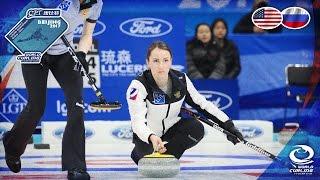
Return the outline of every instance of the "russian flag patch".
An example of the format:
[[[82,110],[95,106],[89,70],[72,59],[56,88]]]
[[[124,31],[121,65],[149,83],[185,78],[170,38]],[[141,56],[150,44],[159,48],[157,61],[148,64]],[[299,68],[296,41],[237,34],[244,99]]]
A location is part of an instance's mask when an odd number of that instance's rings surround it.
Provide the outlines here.
[[[130,97],[128,97],[132,100],[136,100],[138,94],[138,90],[136,88],[132,88],[130,91]]]

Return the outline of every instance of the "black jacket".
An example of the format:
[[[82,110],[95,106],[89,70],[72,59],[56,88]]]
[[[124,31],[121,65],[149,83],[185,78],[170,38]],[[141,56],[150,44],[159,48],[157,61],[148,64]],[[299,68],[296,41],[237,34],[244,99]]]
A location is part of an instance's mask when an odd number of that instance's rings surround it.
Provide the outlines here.
[[[239,58],[239,54],[237,46],[233,42],[229,40],[225,39],[224,45],[221,49],[214,40],[205,45],[198,40],[192,40],[187,43],[187,75],[192,79],[203,79],[201,78],[210,79],[235,79],[240,72],[241,68]]]
[[[235,79],[239,74],[241,70],[240,57],[238,48],[235,43],[230,40],[226,39],[223,39],[224,43],[223,47],[220,47],[214,39],[213,43],[214,45],[218,50],[220,56],[219,60],[217,64],[216,72],[221,74],[222,78],[227,79]],[[224,68],[225,68],[224,71],[220,70]]]

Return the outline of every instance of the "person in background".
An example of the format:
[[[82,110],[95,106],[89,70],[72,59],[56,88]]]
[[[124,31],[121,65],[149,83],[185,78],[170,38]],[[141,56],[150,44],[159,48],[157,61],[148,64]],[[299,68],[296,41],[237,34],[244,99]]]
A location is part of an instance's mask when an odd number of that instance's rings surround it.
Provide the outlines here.
[[[216,67],[216,63],[219,59],[219,55],[218,51],[214,47],[212,43],[212,33],[210,29],[210,25],[206,23],[201,23],[196,26],[195,30],[195,34],[193,38],[189,41],[187,43],[186,53],[187,69],[187,75],[192,79],[199,79],[216,78],[211,76],[212,73]]]
[[[236,79],[239,74],[241,70],[240,59],[238,48],[236,44],[227,38],[228,31],[228,27],[227,24],[224,19],[220,18],[218,18],[213,21],[211,28],[213,36],[213,40],[212,42],[215,48],[219,53],[219,59],[217,63],[216,62],[216,67],[214,71],[211,73],[211,77],[213,77],[217,79]]]
[[[266,0],[255,0],[252,9],[252,11],[243,16],[234,28],[233,33],[277,33],[282,32],[282,30],[281,26],[276,27],[278,28],[267,30],[265,30],[258,27],[253,24],[251,17],[255,10],[256,10],[262,7],[267,7],[268,5],[268,1]]]

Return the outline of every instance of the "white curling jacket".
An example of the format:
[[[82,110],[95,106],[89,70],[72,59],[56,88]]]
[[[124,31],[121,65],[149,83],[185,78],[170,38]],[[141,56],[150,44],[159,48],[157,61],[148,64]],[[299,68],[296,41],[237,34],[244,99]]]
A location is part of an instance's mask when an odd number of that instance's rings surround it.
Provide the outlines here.
[[[126,97],[130,114],[132,130],[142,141],[149,143],[148,139],[151,134],[154,134],[160,137],[166,133],[168,129],[178,122],[182,118],[179,116],[181,107],[184,101],[185,102],[209,118],[220,124],[230,119],[224,112],[220,110],[197,91],[192,83],[185,73],[170,69],[169,73],[172,83],[172,92],[170,97],[159,88],[153,78],[150,70],[145,71],[134,80],[131,83],[127,90]]]

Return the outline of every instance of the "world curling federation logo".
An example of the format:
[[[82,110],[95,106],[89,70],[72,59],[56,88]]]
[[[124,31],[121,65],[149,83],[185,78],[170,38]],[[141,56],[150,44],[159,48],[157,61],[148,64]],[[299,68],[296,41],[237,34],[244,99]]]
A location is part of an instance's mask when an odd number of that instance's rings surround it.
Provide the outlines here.
[[[313,167],[312,163],[314,162],[312,159],[314,155],[314,152],[312,148],[306,145],[296,145],[292,151],[290,152],[289,157],[291,161],[293,168],[290,169],[290,172],[296,175],[311,175],[313,172]]]

